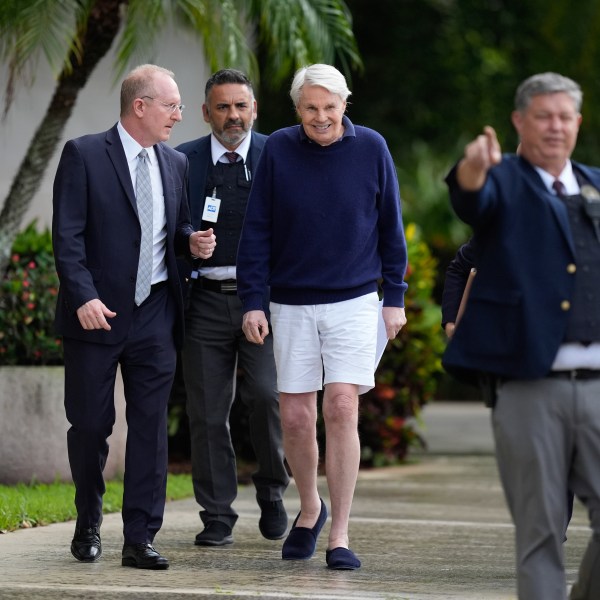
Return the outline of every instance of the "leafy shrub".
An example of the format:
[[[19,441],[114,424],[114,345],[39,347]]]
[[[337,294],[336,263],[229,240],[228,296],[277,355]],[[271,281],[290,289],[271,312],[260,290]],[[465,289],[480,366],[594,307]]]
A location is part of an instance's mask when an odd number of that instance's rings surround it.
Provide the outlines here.
[[[453,255],[459,245],[468,239],[471,229],[456,217],[449,200],[448,189],[444,180],[451,167],[463,153],[464,141],[459,139],[456,149],[447,155],[438,154],[427,144],[421,141],[414,142],[411,148],[410,159],[398,168],[398,176],[401,183],[402,207],[405,223],[419,223],[420,236],[428,245],[436,256]]]
[[[421,408],[435,396],[439,379],[442,373],[441,358],[445,344],[440,324],[440,310],[432,298],[437,264],[416,225],[411,223],[405,229],[408,248],[408,267],[406,277],[408,288],[405,298],[406,325],[395,339],[389,343],[376,372],[376,387],[360,398],[360,416],[359,429],[362,451],[361,462],[362,466],[380,466],[399,462],[406,457],[411,447],[425,444],[414,428],[414,417],[418,418]]]
[[[58,277],[56,273],[49,229],[39,233],[34,220],[27,228],[20,232],[14,242],[10,262],[0,282],[0,365],[54,365],[63,363],[61,340],[54,333],[54,320],[56,297],[58,290]]]

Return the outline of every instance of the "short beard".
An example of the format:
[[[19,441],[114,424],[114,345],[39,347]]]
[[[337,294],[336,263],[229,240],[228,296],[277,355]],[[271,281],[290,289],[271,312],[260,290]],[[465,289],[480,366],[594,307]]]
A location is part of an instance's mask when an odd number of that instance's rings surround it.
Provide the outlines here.
[[[233,146],[237,147],[248,135],[248,131],[245,130],[240,133],[233,135],[231,135],[224,131],[218,136],[216,136],[223,145],[228,146]]]
[[[245,126],[243,122],[237,121],[229,121],[223,125],[223,129],[217,137],[222,144],[226,146],[237,147],[247,136],[253,125],[253,120],[252,120]],[[241,133],[229,134],[227,127],[233,125],[243,128],[242,129]]]

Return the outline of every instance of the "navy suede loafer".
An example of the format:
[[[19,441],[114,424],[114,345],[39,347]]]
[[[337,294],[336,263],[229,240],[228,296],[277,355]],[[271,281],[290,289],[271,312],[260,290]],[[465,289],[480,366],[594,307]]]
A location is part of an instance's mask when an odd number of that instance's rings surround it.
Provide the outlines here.
[[[300,516],[300,512],[295,520],[282,548],[282,556],[283,560],[303,560],[310,559],[315,553],[317,539],[327,519],[328,514],[326,506],[321,498],[321,510],[316,523],[312,528],[302,527],[295,527]]]
[[[328,568],[338,570],[353,570],[357,569],[361,566],[361,562],[351,550],[343,547],[338,547],[331,550],[326,550],[326,561]]]

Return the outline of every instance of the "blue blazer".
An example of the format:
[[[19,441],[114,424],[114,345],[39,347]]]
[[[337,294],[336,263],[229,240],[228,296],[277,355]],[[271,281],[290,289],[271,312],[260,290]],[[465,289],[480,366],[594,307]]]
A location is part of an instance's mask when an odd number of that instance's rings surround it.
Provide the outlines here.
[[[188,192],[192,222],[197,231],[201,227],[206,188],[208,169],[212,159],[211,150],[211,135],[206,136],[184,143],[175,148],[188,156],[190,169],[188,186]],[[247,163],[252,171],[256,169],[260,155],[268,136],[252,131],[250,147],[247,159]]]
[[[128,333],[135,304],[134,299],[141,235],[132,180],[116,125],[107,132],[84,136],[67,142],[63,150],[54,183],[52,232],[56,266],[60,281],[55,322],[57,332],[65,336],[101,344],[113,344],[122,341]],[[189,255],[189,236],[194,231],[190,223],[186,183],[188,167],[186,157],[163,143],[154,145],[162,178],[167,229],[166,262],[171,290],[177,306],[175,341],[179,345],[183,338],[183,300],[180,282],[177,272],[176,255]],[[111,331],[99,330],[87,331],[82,328],[75,312],[79,307],[95,297],[118,315],[110,321]]]
[[[566,207],[558,197],[548,191],[541,178],[529,162],[515,155],[504,155],[501,163],[490,170],[484,187],[478,192],[466,192],[457,187],[455,167],[446,178],[453,207],[460,218],[473,227],[476,250],[474,259],[477,272],[463,317],[446,349],[443,359],[445,369],[463,379],[473,379],[481,372],[517,379],[543,378],[549,371],[565,334],[577,263]],[[595,187],[600,189],[600,170],[573,162],[573,168]]]

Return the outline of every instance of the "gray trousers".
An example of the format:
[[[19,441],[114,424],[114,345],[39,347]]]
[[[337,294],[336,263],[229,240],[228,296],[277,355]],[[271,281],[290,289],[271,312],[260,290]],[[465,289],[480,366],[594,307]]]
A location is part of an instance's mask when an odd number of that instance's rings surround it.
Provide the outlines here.
[[[508,381],[499,385],[497,402],[492,414],[498,467],[508,505],[515,525],[518,596],[520,600],[567,600],[563,550],[563,540],[568,517],[567,488],[571,489],[587,508],[592,532],[590,543],[581,564],[578,578],[571,595],[572,600],[598,600],[600,594],[600,379],[581,381],[548,378],[534,381]]]
[[[182,364],[186,392],[191,441],[193,487],[196,500],[203,509],[200,513],[203,523],[218,519],[233,528],[238,516],[231,506],[237,495],[237,466],[229,426],[229,418],[235,392],[237,368],[243,369],[243,380],[237,393],[249,410],[250,439],[257,458],[258,470],[252,475],[258,498],[269,501],[280,500],[289,482],[289,478],[284,463],[278,396],[271,334],[266,339],[264,345],[260,346],[247,341],[242,331],[242,306],[238,297],[200,289],[198,285],[191,290],[189,306],[186,312],[186,335],[182,356]]]

